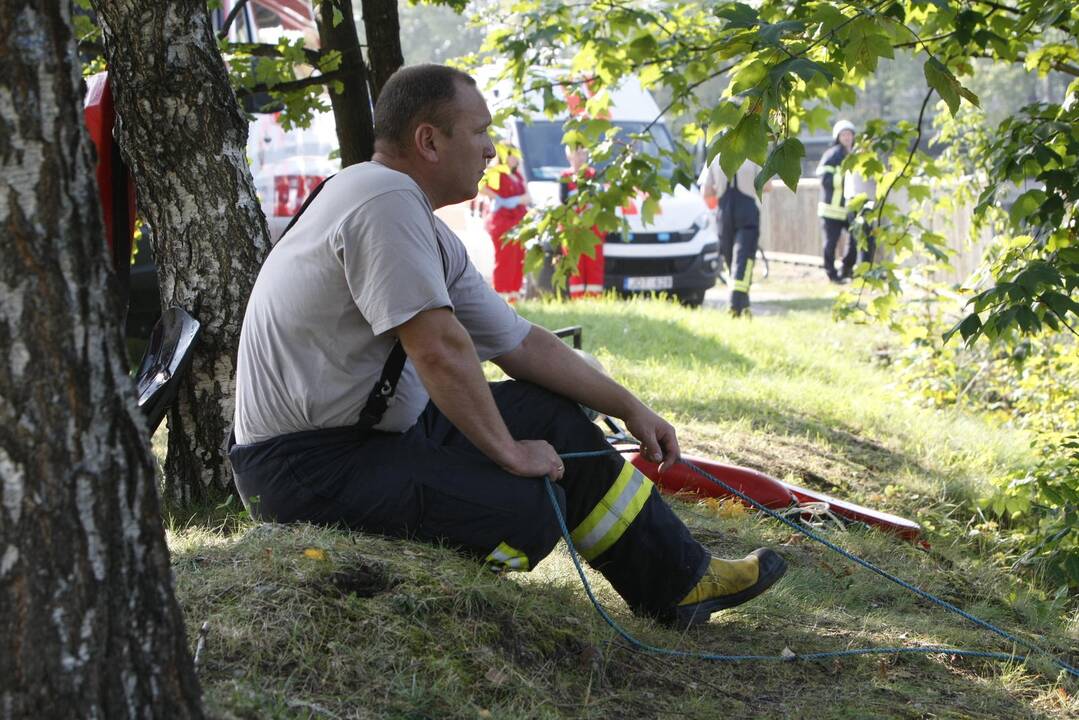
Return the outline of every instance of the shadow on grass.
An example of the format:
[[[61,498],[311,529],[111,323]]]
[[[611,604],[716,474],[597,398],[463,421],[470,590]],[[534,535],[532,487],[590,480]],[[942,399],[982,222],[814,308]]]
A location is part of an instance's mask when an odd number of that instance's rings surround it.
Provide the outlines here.
[[[737,462],[770,474],[780,476],[792,474],[811,487],[827,491],[851,488],[853,480],[863,480],[869,477],[888,480],[901,471],[911,471],[924,475],[931,473],[916,457],[889,448],[873,440],[860,436],[855,428],[830,419],[825,420],[783,411],[771,405],[730,396],[686,401],[682,405],[683,411],[702,422],[717,423],[734,418],[746,419],[753,430],[761,430],[759,434],[750,433],[750,438],[765,438],[765,445],[740,441],[737,446],[732,443],[719,448]]]
[[[943,656],[879,656],[817,662],[719,662],[645,654],[626,645],[596,615],[576,579],[524,586],[479,571],[479,565],[434,547],[298,526],[258,530],[233,543],[202,548],[174,558],[180,600],[191,626],[212,617],[215,635],[203,659],[204,684],[214,703],[238,711],[246,701],[230,692],[239,677],[255,694],[249,699],[262,708],[314,703],[342,716],[361,702],[374,717],[676,717],[693,718],[820,717],[1027,717],[1032,710],[1021,693],[1009,692],[997,678],[1001,664]],[[786,647],[797,653],[922,642],[983,644],[951,621],[917,627],[918,605],[896,603],[892,596],[848,597],[841,590],[855,579],[815,568],[816,553],[800,547],[783,549],[798,559],[789,578],[754,603],[715,616],[710,624],[681,634],[631,616],[620,600],[611,601],[609,611],[632,635],[651,645],[705,653],[780,655]],[[337,586],[342,570],[365,567],[362,591]],[[304,552],[314,546],[326,551],[326,560],[311,560]],[[372,587],[369,568],[377,568],[379,583]],[[918,640],[898,639],[910,629]],[[560,551],[557,562],[569,562]]]

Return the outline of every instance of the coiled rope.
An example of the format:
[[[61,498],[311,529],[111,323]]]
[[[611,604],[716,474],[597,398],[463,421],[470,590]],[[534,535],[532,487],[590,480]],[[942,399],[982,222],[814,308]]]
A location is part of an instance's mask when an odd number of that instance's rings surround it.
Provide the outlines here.
[[[1027,656],[1014,653],[1003,653],[930,645],[906,647],[880,647],[851,649],[836,651],[774,655],[726,655],[658,647],[647,644],[634,637],[613,620],[594,595],[573,543],[549,476],[545,476],[544,481],[547,492],[572,559],[587,595],[598,613],[613,630],[633,647],[652,654],[726,662],[817,660],[866,655],[927,654],[942,654],[1014,662],[1026,662]],[[679,460],[696,473],[775,519],[852,561],[929,601],[1015,644],[1045,656],[1073,677],[1079,678],[1079,670],[1037,645],[1014,635],[953,605],[915,586],[836,545],[809,529],[786,518],[688,461]],[[606,450],[564,453],[559,456],[565,460],[592,457],[634,451],[611,448]]]

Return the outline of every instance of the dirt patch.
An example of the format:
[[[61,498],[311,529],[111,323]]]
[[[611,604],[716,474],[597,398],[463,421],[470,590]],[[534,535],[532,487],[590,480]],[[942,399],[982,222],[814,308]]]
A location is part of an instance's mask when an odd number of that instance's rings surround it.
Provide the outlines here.
[[[370,598],[388,591],[398,584],[399,579],[389,574],[385,567],[377,563],[361,561],[335,571],[327,580],[322,588],[327,594],[344,596],[353,595],[363,598]]]

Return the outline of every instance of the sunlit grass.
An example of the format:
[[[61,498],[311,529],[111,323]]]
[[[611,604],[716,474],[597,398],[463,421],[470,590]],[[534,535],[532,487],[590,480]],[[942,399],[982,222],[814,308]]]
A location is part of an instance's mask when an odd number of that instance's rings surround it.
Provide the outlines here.
[[[628,649],[591,609],[567,552],[559,548],[532,573],[499,578],[448,549],[307,526],[275,527],[209,513],[208,520],[173,521],[169,533],[179,598],[187,616],[192,648],[203,621],[210,625],[200,671],[210,709],[223,717],[565,718],[950,717],[1075,717],[1075,689],[1045,663],[1003,664],[938,655],[868,657],[824,663],[725,664],[647,656]],[[891,338],[881,328],[836,324],[822,308],[760,314],[748,323],[709,309],[693,311],[665,302],[602,300],[569,304],[524,303],[521,314],[549,328],[583,325],[585,345],[615,377],[676,423],[686,451],[745,465],[917,519],[927,526],[930,552],[874,531],[831,532],[833,541],[948,600],[1059,651],[1076,650],[1078,619],[1058,617],[1039,594],[990,560],[982,545],[962,533],[986,476],[1031,462],[1025,436],[978,416],[927,410],[906,402],[882,358]],[[997,639],[757,514],[672,501],[695,535],[718,555],[740,555],[763,543],[777,547],[791,563],[787,578],[755,602],[718,615],[705,627],[680,635],[632,614],[596,571],[587,575],[615,620],[649,644],[723,654],[766,654],[929,643],[1008,651]]]

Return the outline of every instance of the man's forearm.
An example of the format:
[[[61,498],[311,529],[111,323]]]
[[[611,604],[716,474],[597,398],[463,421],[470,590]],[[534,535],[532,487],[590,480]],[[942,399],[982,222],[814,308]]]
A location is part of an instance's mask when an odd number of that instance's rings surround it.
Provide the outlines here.
[[[514,379],[529,381],[606,414],[623,419],[628,430],[641,442],[641,452],[656,462],[662,462],[661,470],[665,471],[680,458],[680,450],[674,428],[645,405],[630,392],[604,373],[594,368],[547,330],[535,325],[521,346],[493,361]]]
[[[514,442],[495,404],[474,348],[467,334],[450,312],[446,311],[429,311],[445,314],[414,320],[399,329],[399,334],[410,359],[433,402],[452,423],[482,452],[498,464],[505,466],[511,464]]]
[[[587,363],[550,332],[538,326],[534,327],[520,347],[510,353],[494,360],[506,373],[515,379],[528,381],[576,401],[605,414],[624,419],[643,408],[642,404],[630,391]]]

